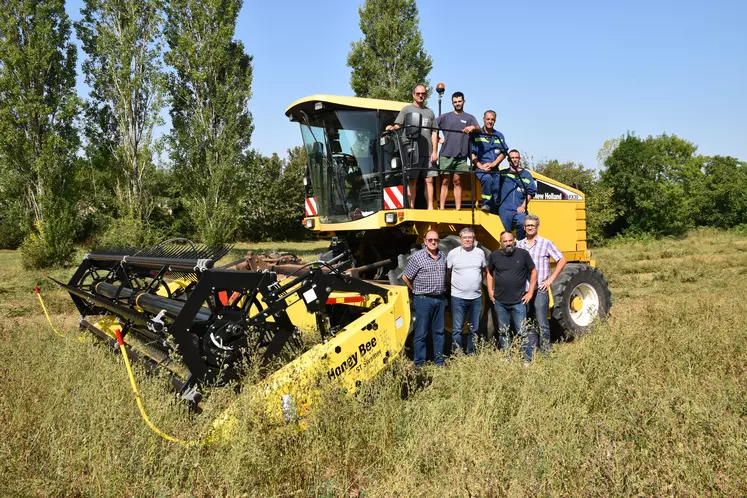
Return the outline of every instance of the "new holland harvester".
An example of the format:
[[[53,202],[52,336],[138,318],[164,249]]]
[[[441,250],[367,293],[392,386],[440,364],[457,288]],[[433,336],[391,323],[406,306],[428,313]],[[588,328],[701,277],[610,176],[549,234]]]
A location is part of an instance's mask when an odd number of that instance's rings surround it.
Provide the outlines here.
[[[304,183],[306,192],[304,226],[332,240],[330,250],[311,263],[252,255],[220,267],[217,262],[229,253],[230,246],[205,247],[178,238],[154,247],[98,251],[87,254],[68,284],[56,282],[70,293],[81,316],[81,326],[114,345],[119,330],[130,355],[153,370],[166,373],[183,398],[197,404],[204,385],[222,384],[241,377],[241,367],[253,361],[265,378],[256,388],[266,400],[268,411],[288,419],[304,413],[312,402],[318,379],[330,379],[353,391],[402,353],[411,328],[410,298],[401,278],[405,266],[429,229],[438,231],[444,252],[458,246],[458,230],[469,226],[475,231],[480,249],[487,253],[499,248],[499,237],[503,229],[499,216],[476,208],[477,181],[473,175],[463,182],[461,210],[455,211],[451,192],[444,210],[426,210],[422,199],[416,199],[416,209],[408,209],[407,174],[418,155],[415,140],[422,128],[418,113],[407,114],[403,128],[395,133],[385,131],[406,103],[360,98],[317,95],[296,101],[285,111],[289,119],[299,123],[308,160]],[[586,212],[583,192],[534,172],[539,191],[527,209],[541,218],[541,234],[554,241],[569,262],[552,286],[551,317],[556,328],[569,336],[587,329],[595,318],[606,316],[610,306],[610,292],[586,245]],[[495,335],[492,308],[484,304],[480,327],[483,338]],[[320,343],[305,351],[299,338],[302,331],[315,332]]]

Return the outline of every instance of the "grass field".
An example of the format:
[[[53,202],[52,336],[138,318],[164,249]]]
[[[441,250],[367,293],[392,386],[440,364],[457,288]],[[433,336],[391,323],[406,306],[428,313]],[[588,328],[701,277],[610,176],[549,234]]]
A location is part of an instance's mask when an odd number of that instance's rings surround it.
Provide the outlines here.
[[[415,386],[406,363],[399,362],[352,398],[330,389],[306,421],[307,428],[265,425],[247,400],[239,398],[239,431],[235,441],[191,450],[157,438],[141,421],[121,357],[87,338],[78,340],[77,317],[69,297],[45,280],[43,274],[21,270],[17,252],[0,252],[0,496],[521,496],[746,496],[747,484],[747,236],[702,229],[683,239],[620,243],[595,251],[595,258],[613,288],[612,316],[584,337],[557,347],[527,368],[486,346],[475,356],[455,358],[446,369],[428,370],[426,386]],[[161,428],[183,439],[200,439],[215,417],[238,396],[231,389],[213,389],[200,416],[190,416],[174,399],[163,380],[135,370],[150,417]],[[58,338],[49,328],[32,291],[39,283],[56,327],[67,339]],[[308,257],[324,250],[324,246],[307,242],[289,248]],[[55,278],[68,280],[71,269],[51,272]],[[402,384],[409,386],[410,396],[402,400]],[[237,253],[250,249],[241,243]]]

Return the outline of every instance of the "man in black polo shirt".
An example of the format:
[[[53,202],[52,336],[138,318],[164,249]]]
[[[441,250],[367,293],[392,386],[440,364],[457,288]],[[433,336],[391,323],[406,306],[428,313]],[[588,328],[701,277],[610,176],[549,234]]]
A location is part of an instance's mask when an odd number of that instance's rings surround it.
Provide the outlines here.
[[[443,349],[444,345],[445,280],[447,267],[446,255],[439,249],[439,234],[434,230],[429,230],[425,236],[425,248],[414,253],[410,259],[404,271],[403,280],[413,293],[413,305],[415,313],[414,352],[414,360],[416,368],[422,366],[426,358],[426,340],[428,333],[432,334],[434,360],[435,364],[440,366],[444,365]]]
[[[520,248],[515,248],[513,234],[505,230],[500,236],[501,249],[493,252],[488,259],[487,287],[490,298],[494,305],[498,321],[499,345],[501,349],[510,348],[513,335],[518,334],[522,341],[522,347],[525,361],[530,361],[536,344],[530,344],[528,338],[526,305],[532,299],[537,279],[537,272],[533,261],[528,251]],[[529,283],[529,290],[525,292],[527,280]],[[510,330],[513,321],[513,334]]]

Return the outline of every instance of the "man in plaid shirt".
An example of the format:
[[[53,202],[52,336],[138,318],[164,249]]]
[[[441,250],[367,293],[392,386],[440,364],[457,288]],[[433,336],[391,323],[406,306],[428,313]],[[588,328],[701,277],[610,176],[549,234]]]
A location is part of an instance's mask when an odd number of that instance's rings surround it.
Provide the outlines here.
[[[425,236],[425,248],[414,253],[410,259],[404,271],[403,280],[413,293],[413,304],[415,312],[414,355],[415,366],[420,367],[425,363],[426,355],[426,339],[429,333],[432,335],[434,361],[436,365],[443,366],[445,295],[445,282],[447,267],[447,257],[439,248],[439,234],[434,230],[429,230]]]
[[[549,288],[561,272],[567,261],[563,255],[557,248],[553,242],[538,235],[539,219],[536,215],[530,214],[525,217],[524,227],[527,237],[518,242],[517,246],[528,251],[538,271],[537,288],[532,299],[529,303],[527,309],[529,316],[535,319],[540,329],[540,350],[549,351],[551,347],[550,338],[550,330],[548,314],[549,306]],[[556,266],[554,271],[550,274],[550,257],[556,261]],[[529,333],[536,335],[536,329]]]

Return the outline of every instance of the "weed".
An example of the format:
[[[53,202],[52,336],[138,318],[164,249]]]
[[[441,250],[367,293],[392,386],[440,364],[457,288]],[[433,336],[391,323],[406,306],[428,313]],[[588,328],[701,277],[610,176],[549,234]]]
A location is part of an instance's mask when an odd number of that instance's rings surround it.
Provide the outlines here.
[[[747,316],[740,312],[747,297],[743,279],[733,278],[747,267],[744,235],[700,230],[683,240],[620,241],[595,251],[595,257],[611,283],[615,301],[613,316],[574,342],[556,344],[550,355],[539,355],[528,369],[482,342],[476,355],[455,357],[446,368],[428,368],[416,374],[406,359],[395,360],[391,369],[363,386],[359,394],[351,397],[330,385],[324,388],[316,408],[304,419],[305,431],[295,424],[276,426],[266,423],[256,401],[230,388],[210,388],[201,416],[189,415],[181,404],[175,403],[164,379],[135,370],[147,411],[156,425],[183,439],[200,439],[224,408],[232,404],[239,415],[234,441],[191,450],[163,441],[149,431],[140,418],[121,358],[93,341],[62,340],[51,333],[33,298],[32,286],[44,281],[42,273],[21,270],[18,252],[0,252],[0,318],[0,489],[4,496],[497,496],[509,495],[602,496],[747,496],[747,475],[744,464],[747,394]],[[41,288],[58,331],[77,338],[75,311],[67,295],[45,282]],[[261,251],[291,247],[313,255],[324,250],[320,243],[253,246]],[[65,280],[71,270],[54,270],[53,277]]]

